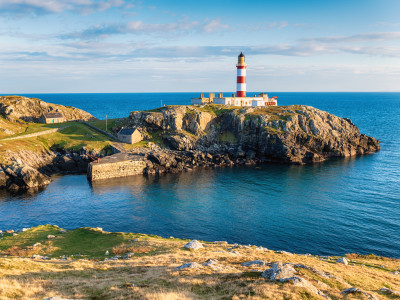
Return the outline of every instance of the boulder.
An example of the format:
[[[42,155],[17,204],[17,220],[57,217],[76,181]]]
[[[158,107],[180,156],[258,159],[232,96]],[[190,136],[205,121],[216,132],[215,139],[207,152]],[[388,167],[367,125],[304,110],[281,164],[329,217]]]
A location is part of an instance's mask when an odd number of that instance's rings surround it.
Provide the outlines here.
[[[277,263],[273,263],[271,268],[266,270],[262,273],[262,277],[272,281],[279,281],[283,282],[292,277],[296,274],[296,270],[294,268],[292,264],[283,264],[280,262],[275,262]]]
[[[400,292],[399,291],[391,290],[393,289],[383,288],[379,290],[381,291],[380,292],[390,295],[397,296],[397,297],[400,296]]]
[[[256,260],[252,261],[244,262],[240,265],[244,266],[249,267],[254,265],[263,266],[267,265],[268,263],[264,260]]]
[[[166,137],[166,141],[170,144],[173,149],[180,150],[189,150],[193,149],[194,145],[194,143],[190,137],[189,136],[182,133],[176,133],[178,134],[173,134]]]
[[[43,187],[43,186],[47,186],[51,181],[51,179],[47,176],[41,173],[35,169],[29,166],[23,166],[17,170],[17,173],[19,177],[24,183],[27,189]]]
[[[195,262],[189,262],[191,263],[186,263],[180,266],[175,268],[175,270],[192,269],[202,268],[203,267],[199,264]]]
[[[56,237],[53,235],[47,235],[47,239],[53,239]]]
[[[134,253],[130,252],[126,253],[123,257],[123,259],[129,259],[133,257],[134,255]]]
[[[2,188],[6,187],[7,181],[8,176],[6,174],[1,168],[0,166],[0,188]]]
[[[203,244],[196,240],[191,240],[193,241],[188,242],[184,247],[190,250],[197,250],[203,248],[204,248]]]
[[[347,259],[344,257],[340,257],[337,261],[337,263],[342,263],[340,264],[348,265],[349,264]]]

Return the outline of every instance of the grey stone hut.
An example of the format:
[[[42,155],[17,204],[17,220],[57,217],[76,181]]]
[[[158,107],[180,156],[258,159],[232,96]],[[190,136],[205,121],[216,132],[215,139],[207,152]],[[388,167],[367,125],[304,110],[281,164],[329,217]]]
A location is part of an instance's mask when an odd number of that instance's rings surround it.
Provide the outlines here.
[[[61,123],[66,122],[66,120],[62,113],[58,112],[53,112],[55,113],[43,113],[40,119],[41,122],[44,123],[48,124],[53,123]]]
[[[139,142],[143,140],[143,137],[139,130],[135,128],[122,128],[118,133],[118,139],[122,142],[130,144],[134,144]]]

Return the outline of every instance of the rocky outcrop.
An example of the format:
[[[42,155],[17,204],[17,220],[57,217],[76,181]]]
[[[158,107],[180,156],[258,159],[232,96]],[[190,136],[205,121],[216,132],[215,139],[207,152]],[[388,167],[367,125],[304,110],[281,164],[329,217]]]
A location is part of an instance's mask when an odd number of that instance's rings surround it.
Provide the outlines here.
[[[12,192],[20,192],[25,191],[34,192],[47,186],[51,181],[51,174],[63,174],[82,173],[86,172],[90,160],[84,149],[77,152],[69,151],[53,151],[49,150],[37,151],[32,151],[24,149],[17,151],[7,153],[8,164],[0,164],[0,188],[5,188]]]
[[[43,113],[56,112],[60,112],[63,114],[67,121],[79,120],[83,120],[87,121],[97,119],[90,114],[80,109],[72,107],[49,103],[43,101],[39,99],[33,98],[29,98],[21,96],[0,96],[0,114],[7,119],[11,121],[21,120],[29,122],[38,122],[40,117]]]
[[[165,107],[156,111],[134,112],[130,114],[131,125],[145,128],[149,134],[156,131],[163,131],[163,138],[166,145],[171,149],[181,151],[196,150],[205,153],[224,155],[229,155],[229,159],[244,157],[248,160],[271,161],[277,161],[300,164],[323,161],[333,157],[346,157],[360,155],[380,150],[379,142],[374,138],[361,134],[358,129],[349,119],[341,118],[309,106],[302,106],[298,105],[266,108],[235,108],[211,105],[203,107],[183,106]]]

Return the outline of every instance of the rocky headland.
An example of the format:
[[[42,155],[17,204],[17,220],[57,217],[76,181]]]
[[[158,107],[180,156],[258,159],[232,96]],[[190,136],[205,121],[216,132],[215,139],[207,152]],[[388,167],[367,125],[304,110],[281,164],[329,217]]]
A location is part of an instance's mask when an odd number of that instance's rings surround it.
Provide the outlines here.
[[[50,182],[51,174],[60,173],[85,172],[91,159],[87,154],[103,157],[122,150],[129,155],[141,158],[143,168],[137,172],[143,174],[159,174],[169,172],[178,172],[199,167],[210,167],[244,165],[251,165],[270,162],[297,164],[321,162],[331,158],[357,156],[379,151],[379,141],[360,132],[350,119],[341,118],[309,106],[299,105],[258,108],[245,108],[217,105],[203,106],[169,106],[147,111],[134,111],[126,118],[113,123],[108,133],[115,135],[122,128],[137,128],[143,138],[134,145],[118,145],[109,136],[101,135],[94,136],[93,132],[83,131],[82,124],[66,129],[63,136],[51,139],[47,136],[30,140],[30,146],[6,147],[11,142],[0,139],[0,185],[12,191],[36,189],[46,186]],[[0,97],[0,110],[1,120],[7,124],[22,126],[26,120],[36,121],[41,112],[65,108],[34,99],[13,97]],[[77,109],[68,107],[62,113],[70,120],[91,120],[93,116]],[[84,142],[73,146],[61,139],[69,139],[72,134],[74,140],[79,139]],[[97,139],[102,139],[101,147],[89,147]],[[30,107],[24,111],[23,106]]]
[[[14,95],[16,96],[0,96],[0,114],[6,119],[10,121],[15,121],[38,122],[43,113],[49,113],[58,112],[62,113],[67,121],[80,120],[88,121],[97,119],[91,115],[91,114],[80,109],[69,106],[65,106],[56,104],[48,103],[39,99],[20,96]]]

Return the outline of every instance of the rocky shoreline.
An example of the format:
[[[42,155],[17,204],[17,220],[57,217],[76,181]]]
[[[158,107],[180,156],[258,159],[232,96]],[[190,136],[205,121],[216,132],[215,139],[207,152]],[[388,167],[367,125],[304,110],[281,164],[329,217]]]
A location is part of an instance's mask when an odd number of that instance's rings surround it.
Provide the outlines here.
[[[341,118],[309,106],[298,105],[262,108],[243,108],[215,105],[203,106],[168,106],[149,111],[133,112],[119,125],[112,128],[115,135],[121,128],[136,128],[143,138],[136,144],[128,147],[127,154],[141,158],[146,163],[139,174],[152,174],[173,173],[200,167],[208,168],[241,165],[252,165],[271,162],[294,164],[304,164],[321,162],[334,157],[346,157],[362,155],[379,151],[379,141],[360,133],[359,129],[349,119]],[[53,145],[47,149],[39,150],[20,149],[6,152],[8,163],[0,163],[0,188],[5,188],[11,192],[37,190],[48,185],[53,174],[85,173],[91,158],[87,154],[103,157],[111,153],[104,150],[97,151],[89,150],[85,147],[73,150],[57,145]],[[69,118],[77,118],[83,115],[88,119],[92,116],[79,110],[77,115],[73,115],[74,109],[68,108]],[[13,110],[3,106],[3,110],[15,118],[22,115],[29,117],[20,110],[16,116],[12,114]],[[48,110],[52,108],[35,99],[33,103],[39,103]],[[20,108],[23,102],[17,101]],[[36,117],[41,109],[35,112]],[[82,135],[81,139],[88,138]]]

